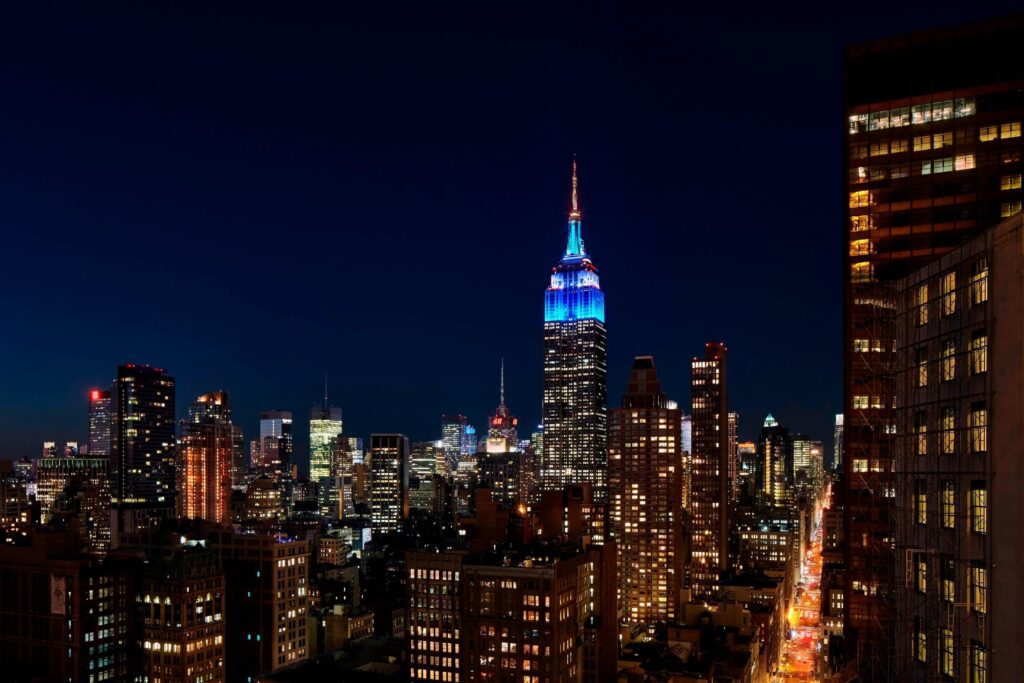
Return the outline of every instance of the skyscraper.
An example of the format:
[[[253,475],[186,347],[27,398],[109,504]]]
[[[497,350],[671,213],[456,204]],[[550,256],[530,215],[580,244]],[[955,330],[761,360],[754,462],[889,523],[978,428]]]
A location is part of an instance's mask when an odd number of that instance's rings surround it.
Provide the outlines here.
[[[893,463],[895,376],[895,281],[954,248],[965,239],[1022,210],[1021,170],[1024,63],[1017,48],[1024,40],[1024,20],[1019,16],[875,41],[849,47],[844,58],[847,193],[844,292],[844,403],[845,427],[843,491],[846,587],[845,652],[861,661],[861,673],[867,680],[889,678],[892,672],[893,598],[895,585]]]
[[[189,519],[202,519],[219,524],[231,523],[232,460],[234,451],[234,430],[228,393],[224,391],[216,391],[199,396],[190,406],[187,419],[182,421],[178,471],[179,515]]]
[[[737,478],[739,469],[738,452],[737,448],[738,438],[738,413],[731,411],[728,415],[728,476],[730,501],[735,502],[738,496]]]
[[[549,286],[546,290],[544,316],[543,403],[544,446],[540,461],[540,486],[545,491],[561,491],[569,483],[588,483],[592,485],[596,502],[604,502],[606,498],[607,440],[606,390],[606,365],[607,361],[604,294],[601,290],[597,269],[586,252],[582,235],[575,159],[573,165],[571,209],[569,213],[567,246],[561,260],[553,268]]]
[[[831,469],[835,471],[842,471],[843,453],[844,415],[841,413],[835,415],[834,438],[834,448]]]
[[[310,480],[316,482],[331,476],[332,453],[335,445],[342,434],[343,426],[341,409],[333,406],[327,406],[326,397],[323,405],[317,405],[312,408],[310,422],[310,463],[309,468]]]
[[[631,624],[652,624],[659,621],[671,622],[679,618],[680,590],[683,586],[684,547],[680,517],[682,486],[680,410],[670,407],[663,391],[651,356],[637,356],[634,361],[627,392],[622,396],[622,407],[609,411],[609,473],[610,533],[618,548],[618,580],[619,614]]]
[[[399,531],[402,521],[408,517],[409,507],[408,495],[409,483],[409,442],[406,436],[398,434],[372,434],[371,438],[370,455],[370,469],[371,526],[374,534],[387,534]]]
[[[291,412],[279,410],[263,411],[260,417],[260,468],[263,473],[268,473],[290,477],[292,468],[293,438],[292,427],[293,420]]]
[[[112,500],[116,511],[116,534],[151,525],[174,515],[176,478],[175,471],[175,380],[161,369],[144,365],[126,364],[118,367],[112,394],[111,430],[112,468],[114,483]]]
[[[90,457],[109,458],[111,450],[111,392],[107,390],[94,389],[89,392],[89,453]]]
[[[317,484],[320,510],[321,514],[337,517],[341,486],[335,465],[339,451],[342,446],[341,439],[343,428],[341,408],[330,406],[325,392],[323,404],[316,405],[312,408],[310,420],[310,435],[309,450],[310,456],[309,475],[310,481]]]
[[[494,416],[491,417],[487,438],[486,453],[507,453],[518,450],[518,418],[512,415],[505,403],[504,380],[504,363],[502,358],[500,377],[500,396],[499,403]]]
[[[708,342],[703,358],[694,358],[691,363],[692,465],[691,515],[693,531],[691,541],[691,585],[695,597],[709,597],[719,586],[720,575],[728,566],[728,406],[726,346],[719,342]]]
[[[762,507],[782,507],[791,502],[791,464],[793,460],[793,443],[787,428],[781,426],[772,415],[768,414],[763,423],[761,434],[757,447],[758,461],[756,477],[757,493],[755,497],[757,504]]]
[[[442,438],[447,464],[443,471],[438,472],[448,477],[454,475],[457,469],[467,441],[466,429],[468,424],[465,416],[460,414],[442,415]]]

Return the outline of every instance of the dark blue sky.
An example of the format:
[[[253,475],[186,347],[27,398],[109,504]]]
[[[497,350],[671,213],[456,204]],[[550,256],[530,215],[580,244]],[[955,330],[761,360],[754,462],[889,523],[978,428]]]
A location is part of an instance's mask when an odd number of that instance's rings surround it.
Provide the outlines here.
[[[31,8],[0,16],[0,214],[3,226],[0,313],[0,458],[36,454],[43,439],[86,438],[86,389],[110,383],[119,361],[165,366],[177,379],[179,413],[194,395],[221,387],[231,391],[236,418],[251,434],[261,409],[280,407],[296,412],[300,436],[326,370],[350,434],[400,430],[417,439],[437,437],[441,412],[464,412],[479,426],[497,403],[498,358],[506,357],[508,403],[527,426],[540,418],[542,297],[548,274],[564,247],[570,157],[579,154],[584,235],[608,296],[609,406],[618,405],[633,354],[652,353],[670,395],[688,403],[689,360],[711,338],[729,344],[731,406],[741,413],[741,433],[751,437],[768,410],[784,424],[828,441],[841,396],[841,47],[844,43],[1007,12],[1015,3],[913,2],[826,15],[827,5],[760,4],[748,10],[729,4],[639,9],[632,3],[542,8],[368,3],[376,8],[286,9],[287,4],[192,10],[127,5],[100,10]]]

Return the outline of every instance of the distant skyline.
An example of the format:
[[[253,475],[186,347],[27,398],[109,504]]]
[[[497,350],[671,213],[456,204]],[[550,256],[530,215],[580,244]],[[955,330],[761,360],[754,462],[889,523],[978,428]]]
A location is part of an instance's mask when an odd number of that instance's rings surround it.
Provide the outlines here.
[[[830,18],[817,6],[758,6],[737,16],[733,7],[660,7],[642,15],[610,6],[542,9],[424,7],[396,13],[368,7],[289,8],[204,8],[202,17],[174,7],[5,8],[0,74],[6,101],[0,112],[0,202],[4,227],[0,351],[0,458],[37,457],[44,439],[88,441],[88,390],[109,387],[119,363],[155,364],[176,378],[179,417],[199,393],[230,391],[234,418],[252,438],[262,409],[294,412],[297,462],[308,465],[308,414],[323,395],[323,372],[329,373],[330,403],[343,408],[345,433],[403,432],[413,440],[440,438],[441,413],[464,413],[480,431],[498,403],[499,358],[506,359],[506,401],[527,435],[541,418],[542,291],[564,246],[571,154],[578,155],[583,231],[607,297],[608,407],[619,405],[635,354],[653,354],[667,395],[688,410],[689,362],[712,340],[729,346],[730,409],[740,413],[740,438],[754,438],[766,413],[831,447],[834,414],[841,411],[842,116],[841,49],[845,43],[1007,13],[1016,4],[997,1],[979,9],[954,2],[914,3]]]

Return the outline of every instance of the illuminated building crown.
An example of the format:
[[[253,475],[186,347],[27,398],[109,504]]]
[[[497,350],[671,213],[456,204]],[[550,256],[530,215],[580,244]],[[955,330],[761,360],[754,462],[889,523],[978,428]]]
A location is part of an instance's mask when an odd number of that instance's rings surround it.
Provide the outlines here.
[[[571,205],[568,220],[568,238],[565,252],[561,260],[553,269],[550,284],[545,293],[545,322],[562,322],[584,319],[595,319],[604,323],[604,298],[596,268],[586,253],[582,236],[581,215],[579,207],[577,164],[573,158]]]

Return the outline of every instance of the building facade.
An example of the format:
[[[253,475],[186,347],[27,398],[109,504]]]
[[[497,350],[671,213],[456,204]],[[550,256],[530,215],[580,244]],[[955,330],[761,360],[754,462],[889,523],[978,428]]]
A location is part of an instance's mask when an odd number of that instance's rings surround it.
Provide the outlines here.
[[[179,516],[191,519],[201,519],[220,524],[230,524],[231,517],[232,464],[235,444],[229,394],[223,390],[198,396],[189,409],[188,418],[182,421],[179,449],[178,484]]]
[[[89,449],[88,456],[101,458],[109,458],[111,451],[111,390],[92,389],[89,393]]]
[[[111,400],[111,440],[113,488],[116,527],[118,531],[131,531],[153,525],[174,515],[176,504],[176,449],[175,380],[161,369],[143,365],[126,364],[118,367]]]
[[[842,501],[845,515],[846,614],[845,637],[851,642],[847,652],[867,679],[888,679],[893,673],[894,596],[896,576],[893,486],[896,311],[893,283],[1020,210],[1024,63],[1015,47],[1024,40],[1024,21],[1018,16],[850,46],[844,59],[847,194],[844,257],[844,428]]]
[[[398,434],[372,434],[371,438],[370,453],[370,494],[371,522],[374,535],[395,533],[400,530],[402,522],[408,517],[409,509],[408,493],[409,489],[409,442],[406,436]]]
[[[634,361],[627,392],[623,395],[622,407],[609,411],[609,531],[618,548],[618,599],[621,618],[634,625],[652,625],[656,622],[672,622],[678,618],[684,579],[685,554],[681,518],[682,476],[680,414],[679,408],[669,408],[651,356],[638,356]]]
[[[693,453],[691,457],[691,501],[690,512],[692,523],[690,576],[694,597],[708,597],[719,587],[720,574],[728,568],[728,521],[729,499],[728,464],[729,451],[728,434],[727,356],[725,344],[709,341],[703,358],[694,358],[691,363],[691,405]]]
[[[569,215],[568,240],[563,257],[553,269],[549,286],[545,293],[543,361],[543,450],[540,456],[540,487],[546,491],[558,491],[572,483],[590,483],[597,501],[603,502],[606,497],[607,446],[606,379],[607,358],[604,297],[596,268],[586,252],[582,238],[576,167],[574,160],[572,183],[572,203]]]
[[[935,681],[952,680],[985,681],[1014,679],[1024,666],[1024,657],[1018,644],[1024,636],[1019,610],[1024,563],[1021,559],[1024,467],[1019,456],[1024,378],[1020,344],[1024,327],[1024,228],[1020,214],[901,280],[897,287],[897,354],[900,370],[897,386],[897,436],[895,452],[897,585],[896,616],[896,671],[898,680]]]

